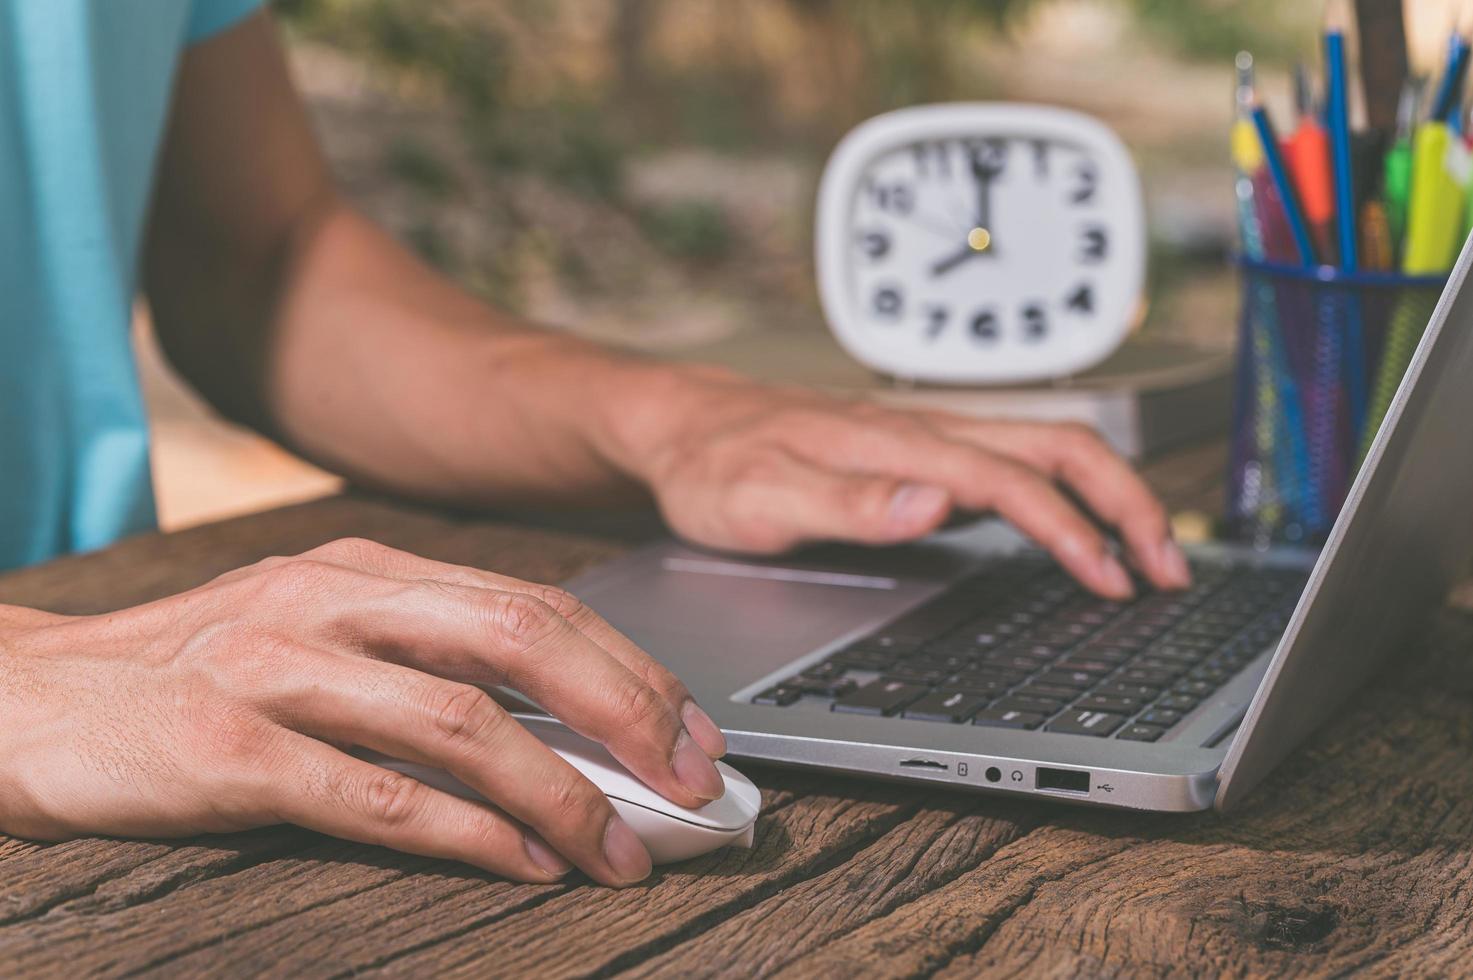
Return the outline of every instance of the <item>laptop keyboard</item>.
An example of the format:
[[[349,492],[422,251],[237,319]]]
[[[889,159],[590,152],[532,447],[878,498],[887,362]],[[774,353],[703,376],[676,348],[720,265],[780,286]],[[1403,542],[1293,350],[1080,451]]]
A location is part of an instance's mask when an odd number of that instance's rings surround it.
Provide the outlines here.
[[[1001,560],[798,674],[753,697],[753,703],[785,707],[812,700],[826,701],[831,711],[1153,743],[1281,636],[1307,577],[1299,570],[1202,563],[1193,565],[1194,585],[1184,592],[1142,592],[1129,602],[1112,601],[1089,594],[1045,556],[1023,555]]]

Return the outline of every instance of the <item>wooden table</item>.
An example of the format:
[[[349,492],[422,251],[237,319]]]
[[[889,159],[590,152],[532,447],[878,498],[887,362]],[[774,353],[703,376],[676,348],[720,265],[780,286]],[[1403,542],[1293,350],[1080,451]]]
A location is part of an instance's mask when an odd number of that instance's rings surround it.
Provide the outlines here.
[[[1013,975],[1315,974],[1361,969],[1374,974],[1473,974],[1473,691],[1468,619],[1450,612],[1427,649],[1414,649],[1287,761],[1237,813],[1172,816],[1089,810],[742,766],[765,791],[755,850],[730,850],[661,871],[640,887],[615,892],[576,880],[547,887],[508,884],[464,867],[336,841],[288,827],[174,842],[83,840],[48,846],[0,837],[0,975],[79,975],[128,973],[322,975],[380,971],[400,975]],[[0,600],[74,612],[108,609],[167,594],[267,554],[294,553],[346,533],[535,580],[560,580],[627,547],[626,539],[519,524],[467,521],[350,495],[167,536],[140,537],[93,556],[67,559],[0,579]],[[1178,455],[1150,473],[1169,500],[1209,505],[1222,460],[1216,448]]]

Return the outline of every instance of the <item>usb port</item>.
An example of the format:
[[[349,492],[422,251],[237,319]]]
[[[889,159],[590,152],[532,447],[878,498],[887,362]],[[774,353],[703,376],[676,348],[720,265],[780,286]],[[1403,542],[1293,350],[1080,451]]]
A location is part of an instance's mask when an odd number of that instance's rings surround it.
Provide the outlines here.
[[[1039,767],[1036,771],[1035,785],[1037,789],[1058,790],[1088,794],[1090,786],[1090,775],[1088,771],[1081,771]]]

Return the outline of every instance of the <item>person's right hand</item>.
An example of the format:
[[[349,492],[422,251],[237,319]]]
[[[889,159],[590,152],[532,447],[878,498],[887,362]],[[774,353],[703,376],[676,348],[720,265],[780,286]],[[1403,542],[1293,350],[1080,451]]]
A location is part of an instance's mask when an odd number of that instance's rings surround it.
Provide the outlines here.
[[[723,736],[675,677],[565,592],[459,566],[435,563],[365,541],[344,540],[292,558],[271,558],[174,597],[115,613],[76,618],[0,609],[0,829],[15,836],[55,840],[86,834],[176,836],[288,822],[349,839],[463,861],[515,879],[547,882],[577,866],[599,882],[622,886],[649,874],[650,856],[599,790],[523,728],[480,687],[503,685],[527,694],[578,732],[602,743],[634,774],[680,806],[698,806],[720,795],[724,785],[711,760],[725,752]],[[343,746],[358,746],[445,769],[494,803],[494,808],[461,799],[351,756]]]

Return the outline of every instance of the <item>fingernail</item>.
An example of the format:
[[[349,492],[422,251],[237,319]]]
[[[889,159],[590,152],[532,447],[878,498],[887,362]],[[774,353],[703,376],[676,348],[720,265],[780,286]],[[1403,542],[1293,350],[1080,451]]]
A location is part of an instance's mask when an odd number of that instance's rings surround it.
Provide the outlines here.
[[[528,855],[534,863],[548,873],[556,877],[561,877],[567,874],[573,866],[549,847],[543,840],[527,833],[524,837],[524,846]]]
[[[1161,564],[1167,577],[1173,585],[1184,588],[1189,586],[1192,580],[1190,568],[1186,558],[1180,547],[1172,539],[1167,539],[1161,547]]]
[[[682,718],[687,730],[709,757],[717,758],[725,754],[726,750],[724,735],[707,713],[693,701],[687,701],[682,711]]]
[[[725,789],[723,780],[709,756],[694,740],[690,733],[683,731],[680,736],[672,760],[672,769],[680,783],[702,800],[714,800],[723,795]]]
[[[642,843],[627,824],[616,815],[609,820],[604,839],[604,851],[606,860],[617,875],[627,883],[644,879],[649,875],[652,867],[650,856]]]
[[[1134,594],[1134,585],[1129,575],[1123,566],[1112,554],[1107,553],[1101,557],[1100,564],[1101,576],[1106,587],[1114,594],[1124,597]]]
[[[893,495],[890,505],[890,519],[893,525],[912,526],[923,525],[937,519],[948,500],[948,493],[939,487],[908,483],[901,486]]]

